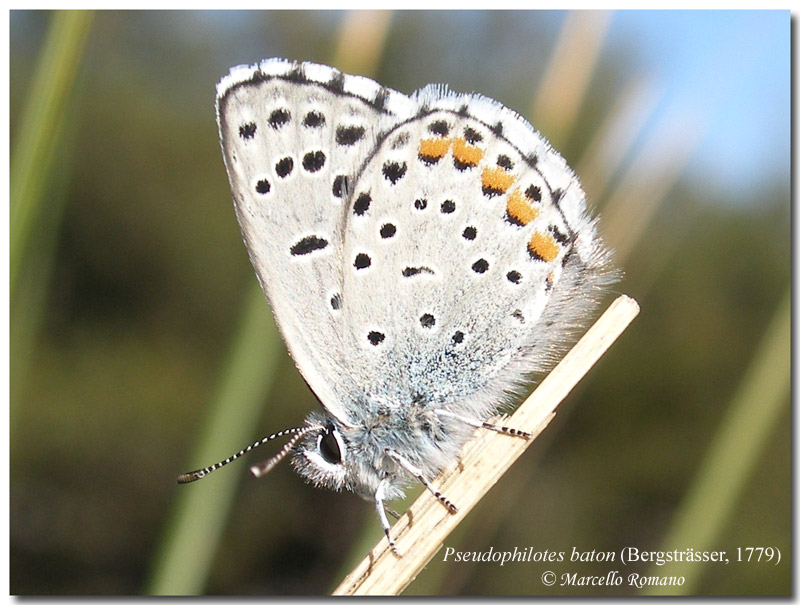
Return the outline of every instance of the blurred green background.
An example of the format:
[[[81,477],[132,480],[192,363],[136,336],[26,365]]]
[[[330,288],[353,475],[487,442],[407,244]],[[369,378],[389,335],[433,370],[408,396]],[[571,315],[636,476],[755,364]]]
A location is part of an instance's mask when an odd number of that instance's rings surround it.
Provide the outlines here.
[[[283,350],[241,242],[219,149],[214,116],[214,84],[234,65],[276,56],[328,63],[408,93],[430,82],[447,82],[455,91],[479,91],[522,113],[561,151],[580,176],[626,277],[615,289],[639,300],[642,314],[562,405],[552,425],[444,544],[460,550],[599,550],[685,548],[728,550],[749,546],[780,547],[783,562],[650,568],[646,565],[444,563],[439,553],[405,594],[481,595],[642,594],[636,588],[544,587],[541,572],[676,574],[687,576],[686,593],[705,595],[790,595],[791,588],[790,322],[789,13],[339,12],[124,12],[72,13],[11,11],[10,21],[11,249],[10,573],[12,594],[47,595],[203,594],[326,595],[382,535],[371,504],[350,495],[313,490],[283,464],[262,481],[251,479],[243,462],[194,485],[177,486],[175,475],[225,457],[262,435],[297,424],[317,405]]]

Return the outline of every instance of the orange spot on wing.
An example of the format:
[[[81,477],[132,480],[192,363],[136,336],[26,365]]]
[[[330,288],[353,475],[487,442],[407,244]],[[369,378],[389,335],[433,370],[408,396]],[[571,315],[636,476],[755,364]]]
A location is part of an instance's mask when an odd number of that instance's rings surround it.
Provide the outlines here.
[[[485,167],[481,177],[483,189],[501,193],[506,191],[514,182],[515,176],[504,169],[500,167]]]
[[[469,145],[467,144],[465,139],[459,137],[453,139],[453,156],[457,162],[470,166],[476,166],[483,156],[483,150],[478,147]]]
[[[509,195],[506,209],[508,216],[515,222],[523,226],[534,220],[539,215],[539,210],[531,206],[526,196],[516,187]]]
[[[528,248],[530,255],[546,262],[551,262],[556,259],[560,250],[560,246],[555,241],[551,235],[545,233],[535,232],[528,244]]]
[[[439,159],[444,156],[448,151],[450,144],[450,139],[446,138],[432,138],[430,139],[421,139],[419,146],[419,155],[426,157]]]

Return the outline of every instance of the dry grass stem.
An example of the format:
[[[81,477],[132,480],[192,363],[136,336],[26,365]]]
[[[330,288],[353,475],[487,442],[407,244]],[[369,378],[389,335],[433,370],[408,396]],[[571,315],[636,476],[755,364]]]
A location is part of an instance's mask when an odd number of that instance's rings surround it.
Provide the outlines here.
[[[530,110],[529,115],[533,117],[533,124],[548,125],[547,138],[558,146],[571,131],[585,97],[611,21],[611,13],[602,11],[578,11],[567,15]]]
[[[605,241],[614,252],[615,262],[622,266],[625,260],[634,249],[649,226],[652,219],[682,174],[704,134],[706,126],[702,120],[694,119],[688,114],[675,112],[663,120],[656,130],[650,137],[642,150],[628,167],[619,184],[610,195],[603,212],[603,232]]]
[[[604,195],[609,183],[625,160],[663,96],[663,90],[650,77],[640,76],[627,84],[587,145],[575,170],[576,174],[581,175],[581,183],[589,199],[598,200]]]
[[[575,346],[520,406],[511,418],[501,421],[504,425],[533,433],[533,440],[523,440],[485,430],[477,430],[476,437],[466,445],[458,462],[433,481],[434,485],[458,506],[459,512],[452,516],[428,491],[422,494],[391,529],[401,555],[399,559],[389,549],[384,537],[334,591],[333,595],[395,595],[403,591],[432,558],[450,533],[544,429],[553,417],[557,406],[639,313],[638,303],[625,295],[618,297]]]
[[[380,60],[382,56],[391,23],[392,11],[386,10],[351,10],[344,14],[337,39],[335,51],[330,63],[345,73],[357,74],[372,77],[376,75]]]

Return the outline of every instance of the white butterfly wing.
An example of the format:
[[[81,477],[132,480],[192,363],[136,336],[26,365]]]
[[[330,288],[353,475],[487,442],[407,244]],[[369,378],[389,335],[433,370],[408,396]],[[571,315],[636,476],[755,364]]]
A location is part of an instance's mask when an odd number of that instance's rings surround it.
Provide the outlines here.
[[[345,219],[343,258],[343,307],[346,311],[341,343],[344,353],[365,380],[363,388],[380,406],[395,409],[416,401],[428,409],[444,408],[481,418],[500,404],[505,393],[522,385],[530,373],[547,367],[567,335],[592,307],[603,283],[614,279],[608,268],[608,256],[586,212],[584,193],[562,158],[517,114],[484,97],[452,94],[436,87],[429,87],[416,95],[421,109],[415,117],[398,124],[382,138],[355,181],[352,204]]]
[[[329,412],[346,425],[350,423],[344,400],[355,390],[349,379],[348,360],[342,356],[340,335],[342,288],[342,232],[348,193],[357,170],[381,131],[411,112],[414,106],[410,99],[364,78],[344,75],[328,66],[269,59],[256,66],[235,68],[217,86],[217,114],[222,147],[237,216],[250,258],[288,349],[305,380]]]

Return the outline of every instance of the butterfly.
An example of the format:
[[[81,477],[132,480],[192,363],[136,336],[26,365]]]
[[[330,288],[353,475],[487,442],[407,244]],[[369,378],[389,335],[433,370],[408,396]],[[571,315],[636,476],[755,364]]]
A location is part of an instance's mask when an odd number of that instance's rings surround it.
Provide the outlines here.
[[[179,483],[194,481],[278,436],[289,440],[274,457],[250,470],[261,477],[290,453],[296,470],[315,486],[351,491],[373,502],[390,546],[397,555],[387,516],[387,501],[402,497],[409,481],[420,481],[452,514],[458,510],[430,481],[455,458],[477,427],[524,439],[529,434],[488,423],[488,419],[528,385],[531,376],[550,367],[594,309],[605,287],[616,279],[608,250],[599,237],[578,180],[562,158],[519,114],[482,95],[453,93],[444,86],[430,85],[408,97],[364,77],[346,75],[326,65],[271,59],[257,65],[235,67],[217,86],[217,116],[222,149],[237,217],[250,258],[288,350],[323,409],[310,414],[302,426],[271,434],[220,463],[179,476]]]

